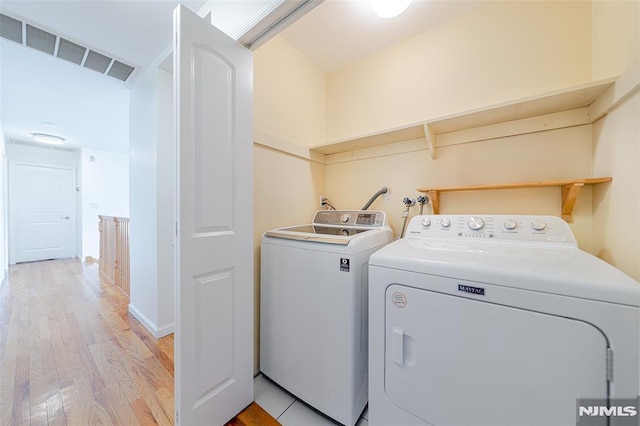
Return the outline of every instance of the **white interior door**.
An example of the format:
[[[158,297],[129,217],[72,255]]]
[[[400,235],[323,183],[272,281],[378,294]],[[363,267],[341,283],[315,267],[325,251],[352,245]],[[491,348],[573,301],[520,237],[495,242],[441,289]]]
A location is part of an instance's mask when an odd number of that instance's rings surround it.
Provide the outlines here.
[[[181,5],[174,12],[175,45],[174,62],[176,125],[178,149],[177,275],[175,352],[176,422],[187,425],[222,425],[253,401],[253,353],[252,138],[252,53],[198,16]]]
[[[10,162],[10,173],[9,207],[10,211],[10,264],[50,259],[69,258],[75,256],[75,170],[71,168]]]

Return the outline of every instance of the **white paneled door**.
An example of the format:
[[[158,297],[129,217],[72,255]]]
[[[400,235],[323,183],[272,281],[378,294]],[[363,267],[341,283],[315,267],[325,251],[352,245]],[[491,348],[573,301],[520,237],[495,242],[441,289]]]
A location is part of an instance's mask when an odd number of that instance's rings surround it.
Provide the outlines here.
[[[174,13],[174,74],[177,144],[177,200],[177,271],[175,357],[176,422],[185,425],[223,425],[253,401],[253,346],[252,143],[252,53],[182,5]]]
[[[75,256],[75,170],[70,168],[10,162],[9,169],[10,176],[9,201],[10,219],[9,230],[10,246],[9,255],[11,264],[50,259],[70,258]]]

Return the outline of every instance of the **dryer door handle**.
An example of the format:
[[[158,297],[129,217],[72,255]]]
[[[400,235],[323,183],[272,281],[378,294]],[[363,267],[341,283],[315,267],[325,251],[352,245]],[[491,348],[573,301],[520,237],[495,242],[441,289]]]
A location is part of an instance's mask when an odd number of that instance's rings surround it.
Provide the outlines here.
[[[404,330],[396,327],[392,327],[392,361],[401,366],[404,366]]]

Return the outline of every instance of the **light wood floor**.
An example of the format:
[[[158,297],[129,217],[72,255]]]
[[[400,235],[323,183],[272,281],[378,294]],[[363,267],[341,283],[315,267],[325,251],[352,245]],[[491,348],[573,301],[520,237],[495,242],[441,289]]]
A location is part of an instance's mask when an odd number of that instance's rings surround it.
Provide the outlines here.
[[[173,423],[173,334],[157,341],[127,312],[128,298],[117,287],[106,285],[99,280],[97,264],[86,265],[76,260],[64,260],[20,264],[11,267],[6,281],[0,288],[0,425],[121,425],[152,424],[168,425]],[[235,425],[278,424],[253,403],[251,407],[229,423]]]

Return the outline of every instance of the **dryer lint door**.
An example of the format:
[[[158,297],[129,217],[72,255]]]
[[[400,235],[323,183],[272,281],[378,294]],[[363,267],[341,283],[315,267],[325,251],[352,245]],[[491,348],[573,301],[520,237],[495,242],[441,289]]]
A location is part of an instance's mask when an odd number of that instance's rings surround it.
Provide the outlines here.
[[[607,397],[606,358],[607,343],[603,334],[593,326],[581,321],[450,295],[398,285],[391,285],[386,291],[385,391],[391,401],[397,406],[433,425],[486,425],[490,426],[543,425],[576,425],[576,397]]]

